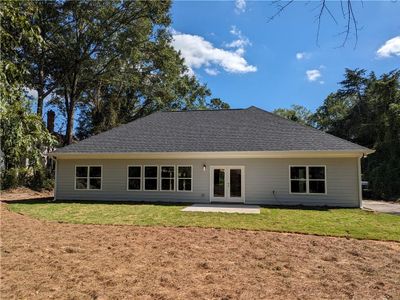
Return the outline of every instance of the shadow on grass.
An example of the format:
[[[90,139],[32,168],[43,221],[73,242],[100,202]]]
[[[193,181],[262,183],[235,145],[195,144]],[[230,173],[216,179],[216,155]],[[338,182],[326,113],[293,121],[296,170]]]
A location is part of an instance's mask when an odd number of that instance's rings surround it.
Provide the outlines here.
[[[38,204],[51,203],[55,203],[53,197],[42,197],[40,198],[33,198],[14,200],[4,200],[0,201],[3,203],[10,204]]]
[[[14,200],[5,200],[1,202],[11,204],[44,204],[48,203],[55,204],[61,203],[80,204],[96,204],[119,205],[144,205],[167,206],[186,206],[194,204],[190,202],[180,202],[144,201],[115,201],[93,200],[54,200],[53,197],[45,197],[41,198],[28,199]],[[314,206],[294,205],[258,205],[263,208],[276,209],[284,209],[312,211],[325,211],[345,209],[350,209],[345,207]],[[208,204],[207,202],[202,204]]]

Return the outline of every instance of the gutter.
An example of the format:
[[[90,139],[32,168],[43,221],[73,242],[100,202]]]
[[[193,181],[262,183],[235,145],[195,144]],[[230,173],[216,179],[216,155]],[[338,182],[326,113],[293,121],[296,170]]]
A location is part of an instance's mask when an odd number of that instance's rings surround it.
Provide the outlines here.
[[[56,156],[60,159],[83,159],[87,158],[106,159],[164,159],[169,158],[173,159],[210,158],[286,158],[316,158],[355,157],[365,156],[374,152],[376,150],[367,149],[365,150],[356,150],[350,151],[346,150],[326,151],[307,151],[303,150],[299,151],[225,151],[203,152],[91,152],[54,152],[49,154],[50,158]]]

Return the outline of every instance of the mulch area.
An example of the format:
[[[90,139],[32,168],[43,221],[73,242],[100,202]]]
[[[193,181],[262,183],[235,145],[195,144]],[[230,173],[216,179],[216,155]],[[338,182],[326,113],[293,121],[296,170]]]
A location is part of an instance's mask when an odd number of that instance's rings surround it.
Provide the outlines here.
[[[8,211],[7,204],[1,204],[1,299],[119,299],[123,298],[142,299],[353,299],[400,299],[400,243],[313,236],[309,235],[249,231],[190,228],[176,228],[66,224],[41,221]]]

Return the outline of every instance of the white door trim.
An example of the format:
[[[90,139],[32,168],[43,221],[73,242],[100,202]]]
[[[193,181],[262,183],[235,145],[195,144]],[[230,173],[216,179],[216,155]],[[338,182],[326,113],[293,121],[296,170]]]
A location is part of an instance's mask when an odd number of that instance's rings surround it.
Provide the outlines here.
[[[242,166],[219,165],[214,166],[210,166],[210,192],[209,196],[210,202],[218,202],[239,203],[245,203],[245,166],[241,165]],[[225,184],[224,188],[225,194],[224,192],[225,197],[213,197],[214,192],[213,188],[214,188],[213,178],[214,180],[214,169],[225,169]],[[241,169],[241,197],[230,197],[230,169]]]

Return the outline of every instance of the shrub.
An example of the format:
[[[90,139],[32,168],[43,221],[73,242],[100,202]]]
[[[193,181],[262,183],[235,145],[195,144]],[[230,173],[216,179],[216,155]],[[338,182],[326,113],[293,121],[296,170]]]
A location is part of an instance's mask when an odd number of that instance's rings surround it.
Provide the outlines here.
[[[10,188],[14,188],[18,186],[18,170],[15,168],[10,168],[12,169],[5,170],[2,172],[1,181],[1,188],[2,190]]]

